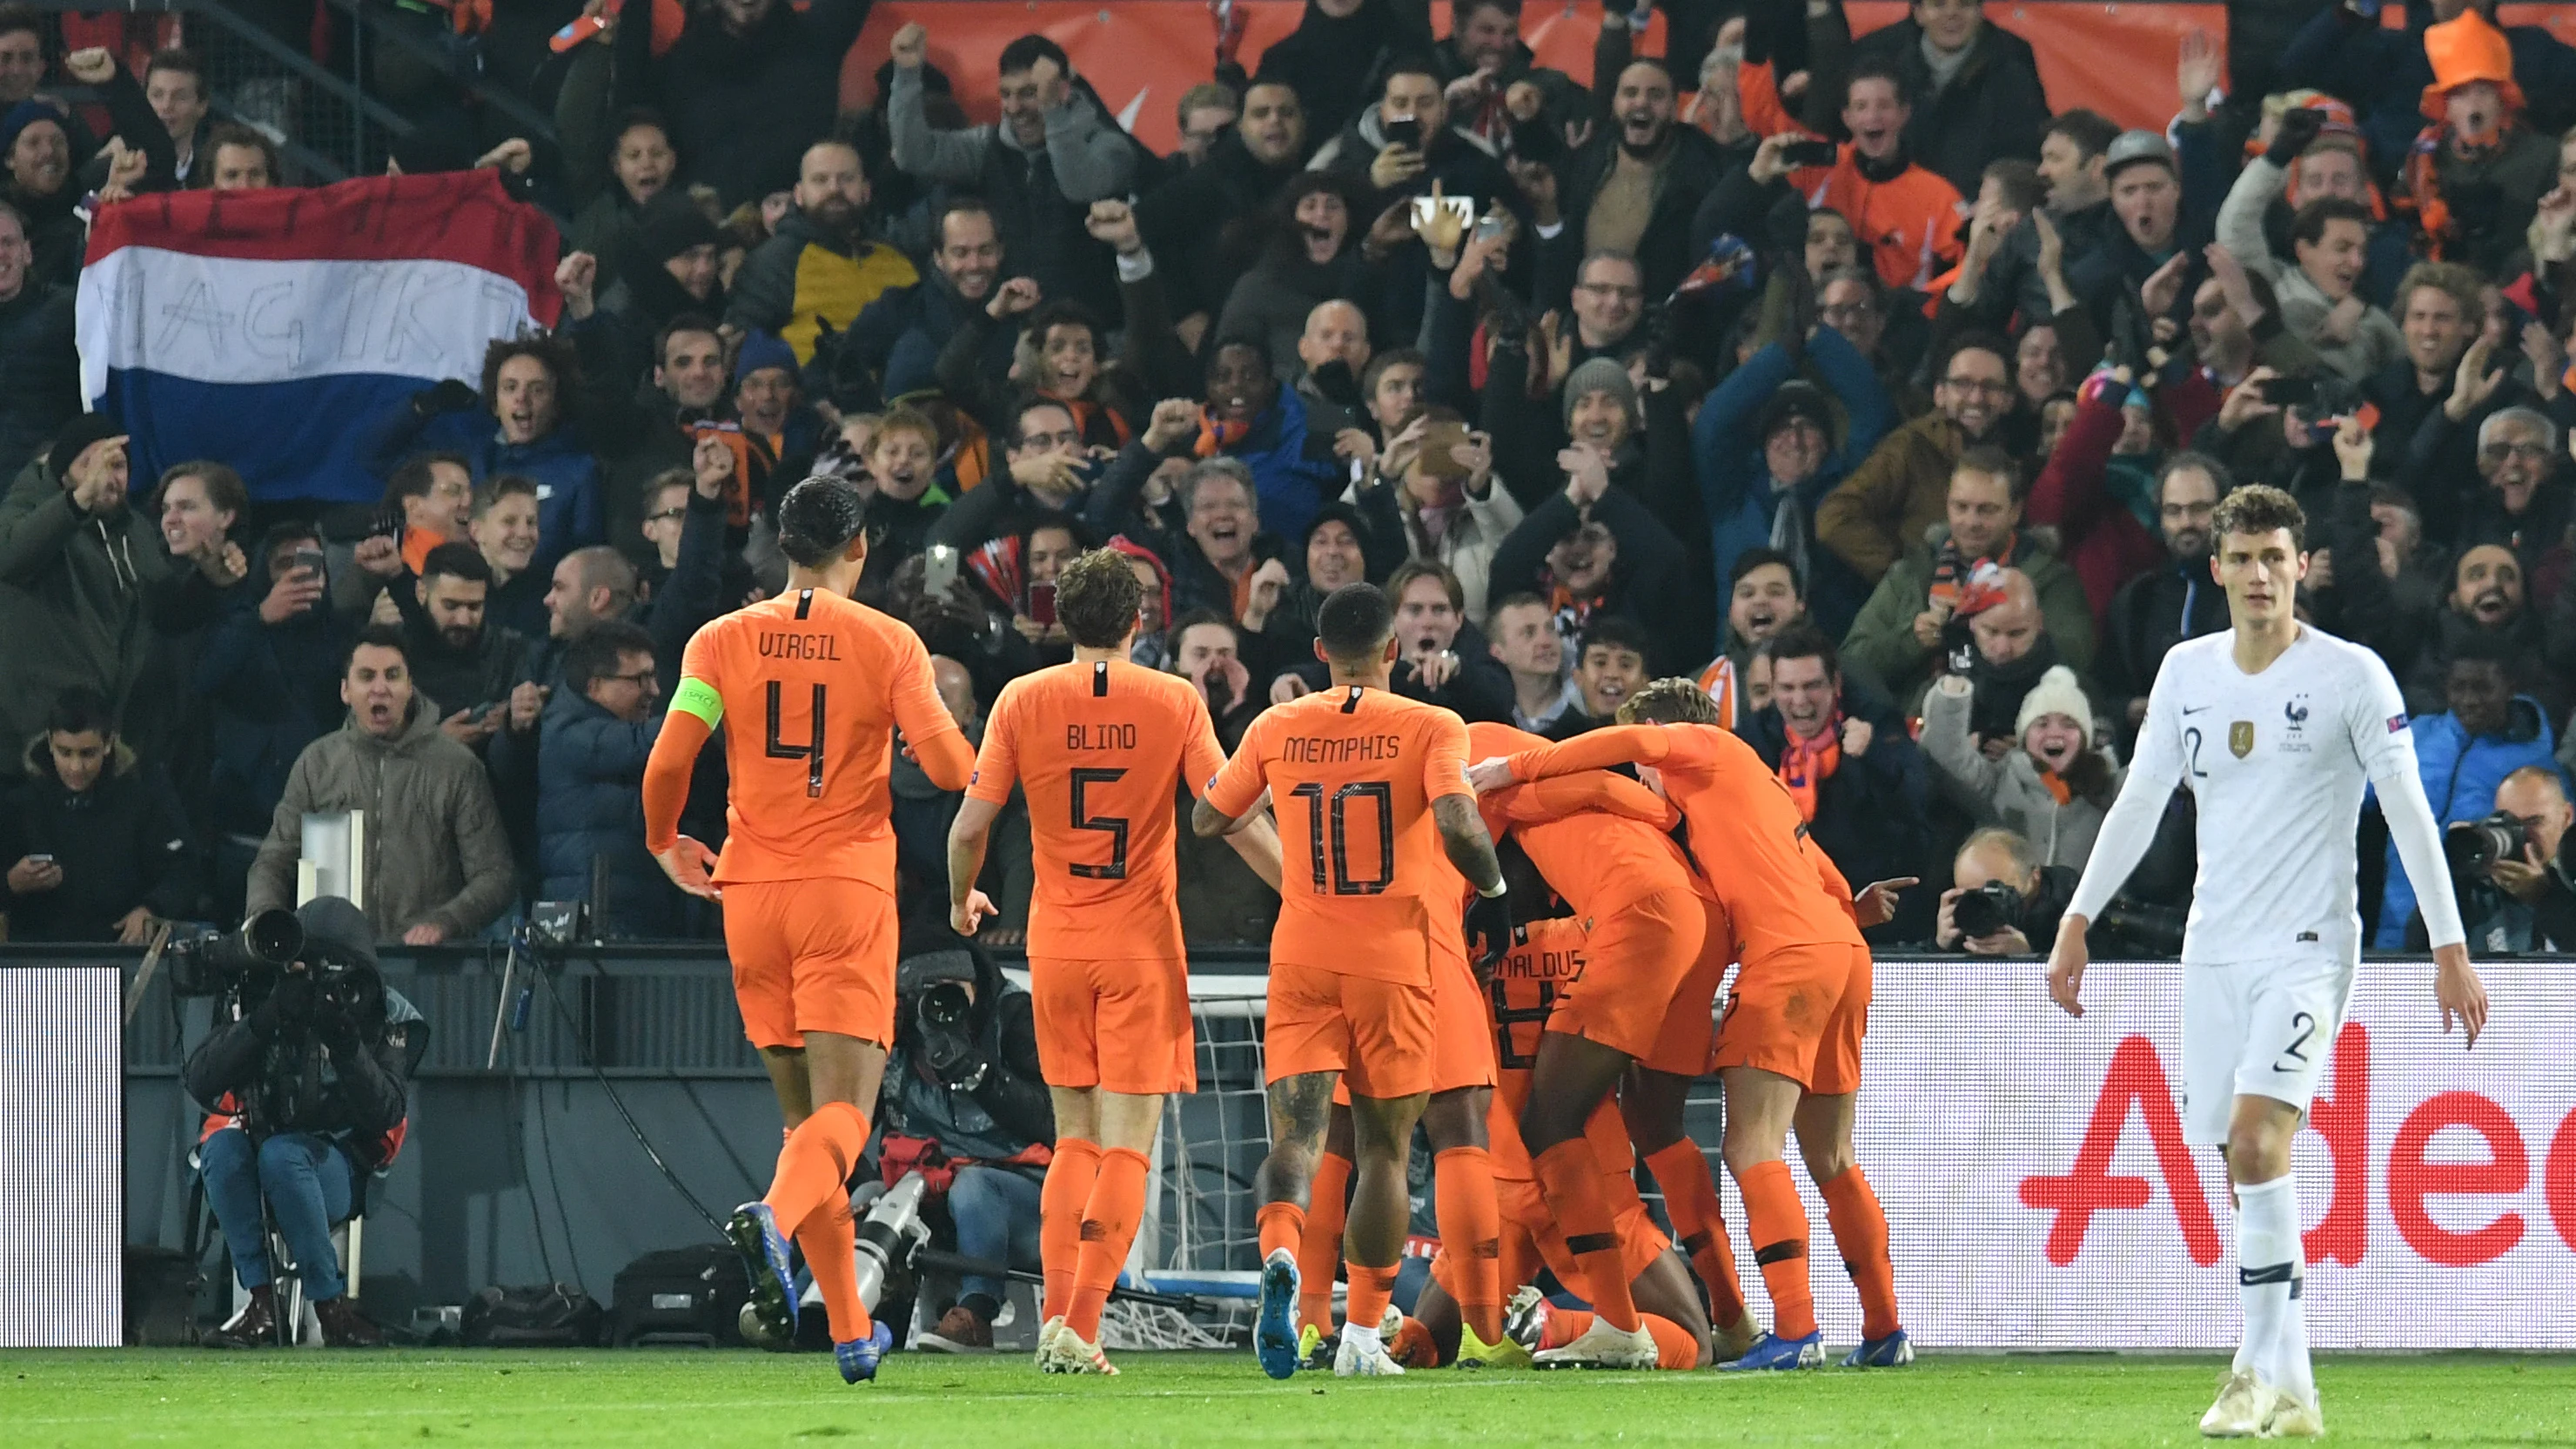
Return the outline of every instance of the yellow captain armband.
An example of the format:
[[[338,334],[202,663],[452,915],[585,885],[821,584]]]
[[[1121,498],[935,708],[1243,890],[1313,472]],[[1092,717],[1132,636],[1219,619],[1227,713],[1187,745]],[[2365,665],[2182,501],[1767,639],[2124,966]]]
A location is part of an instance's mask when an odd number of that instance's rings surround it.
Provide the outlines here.
[[[717,689],[701,680],[683,677],[675,690],[670,707],[672,711],[696,716],[712,730],[720,724],[724,714],[722,697]]]

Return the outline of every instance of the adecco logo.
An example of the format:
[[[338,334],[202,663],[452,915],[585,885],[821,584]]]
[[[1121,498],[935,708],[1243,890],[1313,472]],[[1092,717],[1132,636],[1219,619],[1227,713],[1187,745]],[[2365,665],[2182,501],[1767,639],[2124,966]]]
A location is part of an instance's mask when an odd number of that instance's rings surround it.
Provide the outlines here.
[[[2479,1091],[2442,1089],[2404,1106],[2381,1174],[2389,1216],[2408,1249],[2429,1263],[2462,1269],[2490,1262],[2515,1249],[2535,1228],[2522,1211],[2500,1205],[2487,1215],[2459,1207],[2443,1213],[2454,1224],[2484,1217],[2475,1227],[2445,1227],[2427,1208],[2433,1199],[2519,1197],[2532,1186],[2532,1142],[2546,1139],[2539,1171],[2541,1204],[2559,1241],[2576,1250],[2576,1113],[2533,1125],[2530,1137],[2503,1105]],[[2044,1251],[2058,1267],[2076,1262],[2096,1213],[2147,1209],[2153,1194],[2145,1177],[2110,1172],[2114,1153],[2134,1116],[2143,1126],[2187,1252],[2203,1267],[2219,1262],[2223,1241],[2211,1205],[2201,1166],[2219,1172],[2215,1155],[2197,1159],[2184,1142],[2173,1091],[2155,1046],[2145,1035],[2123,1037],[2110,1058],[2073,1162],[2062,1174],[2024,1176],[2018,1192],[2024,1206],[2054,1215]],[[2349,1021],[2337,1039],[2328,1082],[2312,1103],[2308,1124],[2324,1142],[2332,1162],[2332,1184],[2324,1217],[2304,1235],[2306,1261],[2359,1265],[2368,1252],[2373,1185],[2371,1043],[2367,1027]],[[2484,1141],[2485,1162],[2433,1160],[2428,1153],[2437,1135],[2457,1127]]]

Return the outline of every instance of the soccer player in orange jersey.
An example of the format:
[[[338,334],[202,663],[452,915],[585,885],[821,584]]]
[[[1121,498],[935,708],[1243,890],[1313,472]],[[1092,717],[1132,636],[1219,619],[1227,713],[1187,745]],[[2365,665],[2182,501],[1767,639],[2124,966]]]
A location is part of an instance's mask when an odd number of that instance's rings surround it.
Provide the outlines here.
[[[1073,661],[1010,681],[994,704],[973,778],[948,838],[952,926],[972,937],[993,906],[977,887],[992,824],[1016,785],[1025,791],[1036,871],[1027,950],[1040,1064],[1052,1094],[1057,1135],[1041,1195],[1041,1247],[1046,1293],[1037,1358],[1045,1371],[1115,1374],[1098,1345],[1101,1310],[1128,1254],[1148,1192],[1148,1158],[1166,1093],[1195,1091],[1194,1045],[1173,857],[1174,798],[1183,784],[1200,789],[1224,764],[1203,697],[1184,679],[1128,663],[1144,592],[1123,554],[1102,548],[1067,563],[1057,577],[1057,615],[1075,644]],[[1278,841],[1268,819],[1258,819],[1228,840],[1275,890],[1279,882]]]
[[[1850,1154],[1851,1122],[1870,987],[1870,962],[1852,903],[1831,899],[1806,841],[1795,803],[1752,749],[1715,722],[1714,704],[1691,681],[1666,678],[1621,703],[1620,724],[1547,747],[1481,761],[1470,773],[1481,790],[1626,763],[1684,813],[1693,854],[1732,924],[1740,968],[1713,1055],[1727,1100],[1724,1157],[1745,1198],[1750,1237],[1774,1306],[1774,1327],[1729,1369],[1784,1369],[1821,1366],[1824,1359],[1806,1267],[1807,1220],[1781,1155],[1793,1124],[1864,1306],[1864,1340],[1845,1364],[1887,1367],[1912,1361],[1911,1347],[1897,1319],[1883,1211]],[[1863,893],[1879,899],[1889,882]]]
[[[648,848],[683,891],[722,903],[738,1002],[749,1039],[759,1049],[791,1129],[766,1197],[737,1209],[726,1231],[747,1260],[754,1305],[773,1335],[792,1337],[798,1313],[785,1243],[792,1232],[824,1298],[839,1367],[849,1383],[872,1378],[891,1337],[860,1301],[846,1182],[865,1146],[892,1033],[898,932],[887,768],[897,727],[929,777],[945,790],[966,787],[974,754],[937,697],[926,648],[906,625],[850,599],[867,564],[863,496],[840,480],[807,479],[778,503],[779,542],[791,563],[784,593],[709,622],[690,640],[671,707],[642,781]],[[676,831],[694,759],[716,725],[727,719],[728,839],[720,858]]]
[[[1333,592],[1319,610],[1317,652],[1331,667],[1332,687],[1263,713],[1195,808],[1193,826],[1204,837],[1237,830],[1267,790],[1276,811],[1284,855],[1282,911],[1273,934],[1265,1036],[1272,1146],[1256,1178],[1263,1271],[1254,1347],[1266,1374],[1288,1378],[1297,1366],[1295,1246],[1337,1076],[1349,1084],[1355,1130],[1356,1184],[1343,1245],[1352,1280],[1336,1375],[1401,1374],[1379,1336],[1409,1215],[1404,1168],[1411,1134],[1436,1079],[1432,975],[1439,953],[1477,941],[1484,961],[1497,960],[1510,939],[1503,879],[1465,779],[1466,732],[1457,715],[1388,692],[1396,645],[1391,606],[1374,586],[1353,583]],[[1461,931],[1456,880],[1437,867],[1443,853],[1477,893]]]
[[[1708,1283],[1711,1299],[1738,1352],[1748,1341],[1734,1270],[1705,1157],[1680,1129],[1680,1106],[1687,1084],[1707,1069],[1715,988],[1728,958],[1702,950],[1707,935],[1732,936],[1722,910],[1701,897],[1685,858],[1661,830],[1671,808],[1638,785],[1599,770],[1485,795],[1481,804],[1489,829],[1508,830],[1551,886],[1593,924],[1582,979],[1569,983],[1535,1047],[1532,1087],[1518,1125],[1548,1204],[1597,1283],[1596,1320],[1582,1339],[1548,1350],[1541,1366],[1651,1367],[1660,1352],[1626,1293],[1613,1210],[1598,1188],[1604,1170],[1628,1164],[1626,1144],[1606,1163],[1586,1140],[1586,1124],[1623,1078],[1676,1084],[1656,1096],[1666,1118],[1642,1144]],[[1470,729],[1471,747],[1485,758],[1543,746],[1546,741],[1506,726],[1480,723]]]
[[[1527,1104],[1542,1031],[1565,1029],[1557,1019],[1571,990],[1591,977],[1583,920],[1566,916],[1515,926],[1514,943],[1489,983],[1488,1018],[1501,1068],[1489,1122],[1493,1167],[1504,1223],[1499,1253],[1501,1278],[1516,1289],[1533,1281],[1542,1262],[1575,1292],[1598,1302],[1584,1267],[1571,1252],[1563,1226],[1551,1213],[1516,1125]],[[1618,1256],[1629,1294],[1658,1350],[1653,1367],[1685,1370],[1706,1364],[1710,1350],[1707,1319],[1682,1259],[1649,1217],[1630,1175],[1633,1157],[1619,1113],[1607,1099],[1596,1103],[1585,1133],[1602,1173],[1602,1191],[1611,1202]],[[1415,1311],[1435,1345],[1444,1345],[1462,1326],[1454,1304],[1462,1264],[1445,1243]],[[1548,1352],[1578,1341],[1598,1318],[1593,1313],[1547,1312],[1533,1293],[1515,1317],[1524,1351]],[[1624,780],[1653,807],[1662,804]]]

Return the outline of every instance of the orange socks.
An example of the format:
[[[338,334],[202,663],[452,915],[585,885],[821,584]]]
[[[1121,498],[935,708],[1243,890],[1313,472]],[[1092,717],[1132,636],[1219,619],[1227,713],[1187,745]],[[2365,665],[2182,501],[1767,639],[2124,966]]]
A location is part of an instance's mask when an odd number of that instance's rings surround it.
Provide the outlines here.
[[[1349,1285],[1346,1303],[1348,1323],[1377,1329],[1391,1300],[1391,1293],[1398,1270],[1396,1266],[1372,1267],[1356,1264],[1348,1264]]]
[[[1065,1323],[1086,1342],[1097,1342],[1102,1309],[1128,1255],[1144,1206],[1149,1166],[1146,1156],[1131,1149],[1115,1148],[1101,1154],[1094,1187],[1079,1223],[1080,1244],[1074,1284]]]
[[[852,1103],[832,1102],[823,1104],[790,1135],[779,1157],[770,1191],[764,1199],[782,1228],[791,1231],[823,1296],[834,1340],[843,1343],[868,1336],[872,1325],[856,1289],[854,1228],[847,1198],[847,1183],[871,1132],[868,1117]]]
[[[1265,1263],[1273,1251],[1284,1247],[1294,1253],[1299,1245],[1307,1215],[1304,1210],[1289,1202],[1272,1202],[1259,1207],[1256,1216],[1259,1255]]]
[[[1773,1334],[1782,1339],[1798,1339],[1817,1332],[1806,1258],[1809,1224],[1785,1162],[1775,1160],[1752,1165],[1736,1174],[1746,1203],[1749,1233],[1773,1308]]]
[[[1354,1167],[1352,1159],[1328,1151],[1319,1154],[1300,1240],[1294,1245],[1300,1274],[1299,1321],[1329,1335],[1333,1330],[1332,1293],[1341,1253],[1341,1241],[1346,1220],[1348,1188]]]
[[[1500,1257],[1501,1224],[1488,1149],[1464,1146],[1440,1152],[1435,1157],[1435,1215],[1443,1247],[1454,1256],[1461,1316],[1480,1341],[1491,1344],[1501,1341],[1503,1320]]]
[[[1822,1186],[1830,1229],[1863,1306],[1863,1335],[1871,1339],[1885,1338],[1900,1327],[1895,1294],[1886,1220],[1882,1209],[1862,1171],[1855,1165]]]
[[[1042,1185],[1040,1243],[1044,1281],[1041,1323],[1064,1316],[1072,1295],[1084,1213],[1102,1159],[1098,1145],[1078,1138],[1059,1137]]]
[[[1534,1166],[1545,1201],[1565,1235],[1567,1246],[1586,1281],[1581,1290],[1599,1314],[1624,1332],[1635,1332],[1639,1324],[1612,1215],[1603,1189],[1600,1169],[1583,1137],[1573,1137],[1537,1155]]]
[[[1733,1326],[1743,1315],[1744,1302],[1726,1226],[1707,1159],[1695,1142],[1685,1137],[1645,1158],[1662,1192],[1677,1235],[1710,1294],[1713,1322],[1720,1330]]]
[[[1701,1349],[1699,1338],[1676,1322],[1657,1315],[1640,1313],[1641,1322],[1655,1342],[1658,1350],[1657,1368],[1661,1370],[1690,1370],[1698,1367]],[[1594,1323],[1595,1315],[1588,1311],[1552,1309],[1547,1318],[1539,1346],[1541,1350],[1563,1347],[1579,1338]]]

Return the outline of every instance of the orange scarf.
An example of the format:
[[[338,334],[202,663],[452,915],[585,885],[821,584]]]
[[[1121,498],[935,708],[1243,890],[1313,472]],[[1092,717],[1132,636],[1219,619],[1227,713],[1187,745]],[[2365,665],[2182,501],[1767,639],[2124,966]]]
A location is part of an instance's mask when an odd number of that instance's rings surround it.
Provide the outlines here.
[[[1240,444],[1249,436],[1252,428],[1251,424],[1222,421],[1202,411],[1200,431],[1194,448],[1195,456],[1204,458],[1217,456],[1230,447]]]
[[[1839,733],[1845,717],[1838,707],[1829,717],[1823,729],[1813,739],[1803,739],[1789,730],[1776,774],[1797,804],[1803,821],[1812,825],[1818,808],[1817,792],[1823,782],[1835,775],[1841,760]]]

